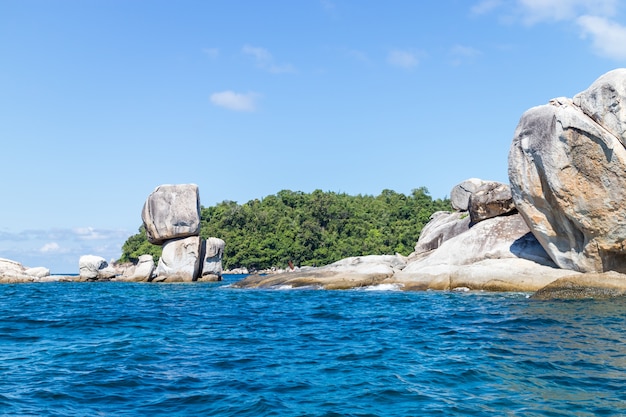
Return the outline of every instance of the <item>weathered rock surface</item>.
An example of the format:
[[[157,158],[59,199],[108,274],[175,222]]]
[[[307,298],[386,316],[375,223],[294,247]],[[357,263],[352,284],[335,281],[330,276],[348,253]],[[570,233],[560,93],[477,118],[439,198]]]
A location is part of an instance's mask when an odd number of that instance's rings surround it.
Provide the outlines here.
[[[543,300],[564,299],[582,299],[589,298],[600,299],[626,296],[626,275],[612,271],[604,273],[591,273],[568,276],[559,279],[542,288],[530,298]]]
[[[220,281],[222,278],[222,260],[225,247],[225,242],[221,239],[213,237],[209,237],[203,244],[204,245],[203,254],[204,252],[203,263],[201,270],[201,276],[197,279],[200,281]]]
[[[475,178],[471,178],[464,181],[453,187],[450,193],[450,201],[453,208],[458,211],[467,211],[469,207],[469,202],[471,194],[482,185],[484,181],[480,179]]]
[[[0,258],[0,283],[14,283],[27,282],[44,281],[50,276],[50,272],[48,268],[41,267],[31,268],[24,267],[21,263],[8,259]]]
[[[151,243],[160,245],[169,240],[198,235],[200,230],[200,203],[198,186],[194,184],[180,184],[174,185],[166,184],[158,187],[148,196],[142,211],[142,218],[146,231],[147,239]]]
[[[197,280],[200,272],[202,243],[202,239],[198,236],[191,236],[186,238],[167,241],[163,246],[162,254],[157,266],[153,282],[191,282]]]
[[[444,242],[456,236],[469,230],[471,220],[467,212],[451,212],[440,211],[431,215],[430,220],[423,228],[420,234],[418,241],[415,246],[415,250],[410,258],[414,258],[436,249]]]
[[[155,264],[152,255],[141,255],[138,259],[137,264],[130,268],[125,271],[123,275],[119,276],[116,280],[121,281],[140,282],[151,281],[153,273],[155,269]]]
[[[470,196],[468,209],[472,223],[476,223],[483,220],[515,212],[516,210],[512,197],[509,185],[493,181],[486,181],[477,188]]]
[[[399,255],[372,255],[368,256],[347,258],[326,266],[312,269],[268,275],[253,275],[233,285],[239,288],[278,288],[317,287],[327,289],[345,289],[376,285],[391,277],[406,265],[406,257]]]
[[[81,281],[108,280],[116,276],[117,272],[113,267],[109,266],[108,262],[102,257],[94,255],[84,255],[79,258],[79,276]]]
[[[558,269],[534,237],[519,214],[513,214],[484,220],[476,224],[466,231],[446,241],[436,250],[424,257],[409,263],[403,270],[396,273],[393,278],[384,282],[404,284],[405,289],[423,290],[428,289],[448,290],[461,287],[477,290],[504,291],[534,291],[563,276],[574,273]]]
[[[514,202],[540,243],[559,267],[584,272],[600,272],[612,270],[626,272],[626,169],[626,154],[624,133],[626,126],[626,69],[619,69],[608,73],[601,77],[587,90],[570,99],[562,98],[554,99],[548,104],[530,109],[522,116],[514,136],[509,155],[509,175]]]

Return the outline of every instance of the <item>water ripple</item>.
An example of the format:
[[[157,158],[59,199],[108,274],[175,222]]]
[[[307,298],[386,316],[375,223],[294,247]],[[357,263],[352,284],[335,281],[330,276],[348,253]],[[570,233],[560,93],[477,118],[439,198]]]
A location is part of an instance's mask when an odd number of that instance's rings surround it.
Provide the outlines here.
[[[12,416],[189,416],[482,416],[486,415],[563,416],[626,415],[626,300],[538,302],[520,294],[372,291],[258,291],[227,288],[227,284],[155,285],[121,283],[60,283],[0,286],[0,414]]]

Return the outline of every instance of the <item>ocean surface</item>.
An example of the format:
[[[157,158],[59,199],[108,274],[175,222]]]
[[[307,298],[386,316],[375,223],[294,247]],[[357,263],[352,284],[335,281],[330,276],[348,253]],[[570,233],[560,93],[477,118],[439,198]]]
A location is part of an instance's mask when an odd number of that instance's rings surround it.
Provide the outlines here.
[[[307,290],[246,290],[229,288],[228,283],[242,277],[227,277],[223,283],[189,284],[81,283],[52,283],[0,285],[0,416],[626,416],[626,299],[536,302],[523,293],[400,292],[388,287],[341,291]]]

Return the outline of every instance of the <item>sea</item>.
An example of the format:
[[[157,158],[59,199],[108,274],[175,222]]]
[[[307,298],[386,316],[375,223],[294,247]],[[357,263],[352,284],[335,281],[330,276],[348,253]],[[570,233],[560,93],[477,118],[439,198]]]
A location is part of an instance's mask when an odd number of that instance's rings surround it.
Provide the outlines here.
[[[528,293],[448,292],[403,292],[393,285],[336,291],[314,289],[236,289],[229,285],[244,276],[227,276],[219,283],[165,284],[99,282],[89,283],[48,283],[0,285],[0,416],[477,416],[626,416],[626,299],[565,301],[542,301],[530,299]]]

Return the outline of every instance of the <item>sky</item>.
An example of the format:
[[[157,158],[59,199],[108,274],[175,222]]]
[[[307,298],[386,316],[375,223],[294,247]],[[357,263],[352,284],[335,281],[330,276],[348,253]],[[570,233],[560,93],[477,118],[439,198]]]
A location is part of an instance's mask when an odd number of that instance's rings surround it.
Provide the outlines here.
[[[626,4],[617,0],[446,0],[435,1],[309,0],[0,0],[0,139],[3,149],[0,167],[0,257],[17,261],[26,266],[47,266],[53,274],[78,273],[78,258],[89,253],[110,260],[120,258],[122,244],[142,226],[141,211],[147,196],[160,184],[197,183],[203,207],[229,200],[241,204],[286,190],[309,192],[317,190],[374,196],[387,189],[406,194],[425,186],[433,198],[445,198],[456,184],[473,177],[507,183],[508,152],[516,125],[524,111],[559,96],[573,97],[606,72],[626,65]]]

